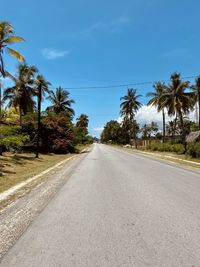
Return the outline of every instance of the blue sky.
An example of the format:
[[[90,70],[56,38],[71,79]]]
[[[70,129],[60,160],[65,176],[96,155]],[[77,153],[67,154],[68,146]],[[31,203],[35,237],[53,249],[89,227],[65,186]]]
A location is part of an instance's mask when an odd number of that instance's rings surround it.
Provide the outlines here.
[[[21,51],[29,64],[37,66],[42,74],[51,82],[53,87],[62,86],[66,88],[77,87],[83,87],[122,84],[168,79],[171,73],[175,71],[181,72],[182,76],[200,75],[200,21],[199,16],[200,0],[187,1],[165,0],[76,0],[71,1],[63,0],[52,1],[48,0],[17,0],[10,3],[1,0],[1,20],[6,20],[11,22],[15,28],[16,34],[24,37],[26,42],[14,46]],[[112,89],[80,90],[70,90],[71,96],[76,102],[74,106],[76,117],[83,113],[88,114],[90,119],[90,133],[97,136],[101,128],[108,120],[119,118],[120,97],[126,93],[127,87],[121,87]],[[142,96],[140,100],[146,105],[147,100],[145,96],[147,92],[152,90],[152,84],[134,86]],[[6,57],[6,65],[8,70],[15,74],[16,61]],[[152,110],[146,110],[139,117],[143,116],[142,121],[155,116]],[[44,101],[43,108],[49,104]]]

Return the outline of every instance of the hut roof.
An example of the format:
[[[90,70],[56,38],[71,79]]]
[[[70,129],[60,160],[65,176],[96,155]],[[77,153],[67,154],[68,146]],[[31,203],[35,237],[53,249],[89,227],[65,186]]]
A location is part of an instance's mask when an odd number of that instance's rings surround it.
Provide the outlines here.
[[[194,132],[190,132],[190,133],[186,138],[186,142],[191,142],[195,141],[200,140],[200,131],[196,131]]]

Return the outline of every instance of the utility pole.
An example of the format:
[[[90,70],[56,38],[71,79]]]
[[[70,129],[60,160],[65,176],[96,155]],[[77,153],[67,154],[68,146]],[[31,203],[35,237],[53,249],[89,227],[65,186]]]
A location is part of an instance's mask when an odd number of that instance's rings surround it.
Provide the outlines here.
[[[37,137],[36,152],[36,158],[40,157],[39,156],[39,152],[40,140],[41,122],[41,105],[42,93],[42,89],[40,84],[38,87],[38,122]]]

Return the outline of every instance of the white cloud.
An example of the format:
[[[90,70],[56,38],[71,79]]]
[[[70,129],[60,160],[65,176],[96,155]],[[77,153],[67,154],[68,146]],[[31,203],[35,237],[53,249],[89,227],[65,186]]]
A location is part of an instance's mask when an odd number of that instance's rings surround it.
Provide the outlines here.
[[[46,48],[42,50],[42,54],[46,59],[51,60],[63,57],[67,55],[68,53],[69,55],[69,51],[65,50],[50,49]]]
[[[158,113],[156,108],[153,106],[151,106],[143,105],[138,111],[136,115],[136,119],[140,126],[143,126],[144,124],[148,124],[152,122],[152,121],[157,123],[160,131],[161,129],[162,131],[162,112],[160,112]],[[192,111],[185,117],[189,117],[190,120],[195,121],[196,121],[196,110]],[[171,120],[173,120],[173,117],[169,117],[167,114],[167,112],[165,112],[166,122],[167,123]],[[120,123],[122,122],[122,118],[120,117],[116,120]]]

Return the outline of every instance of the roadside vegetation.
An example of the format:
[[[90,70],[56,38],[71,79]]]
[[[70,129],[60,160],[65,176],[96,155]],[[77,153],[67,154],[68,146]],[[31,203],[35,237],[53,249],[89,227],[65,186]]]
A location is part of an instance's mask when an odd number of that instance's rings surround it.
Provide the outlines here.
[[[165,152],[171,152],[188,156],[194,158],[200,158],[200,75],[196,79],[195,84],[191,85],[189,81],[182,81],[180,73],[172,73],[169,84],[165,84],[159,81],[154,84],[153,91],[148,93],[146,97],[150,97],[148,104],[156,107],[158,112],[162,112],[163,123],[162,130],[159,130],[157,123],[152,121],[150,124],[139,125],[136,120],[136,113],[143,103],[139,102],[140,95],[137,95],[137,89],[128,89],[127,95],[121,98],[122,102],[120,108],[121,122],[113,120],[109,121],[105,126],[101,136],[101,142],[106,143],[128,146],[138,149]],[[192,121],[187,117],[189,113],[195,109],[198,106],[198,121],[196,122]],[[172,119],[166,125],[166,114],[168,114]]]
[[[25,57],[19,52],[9,47],[16,43],[26,41],[21,37],[14,35],[14,29],[11,23],[0,21],[0,192],[21,181],[22,181],[67,157],[69,153],[78,153],[85,146],[92,143],[93,139],[88,133],[89,117],[85,114],[81,114],[76,120],[73,106],[76,102],[70,97],[70,93],[65,89],[60,86],[53,91],[51,83],[41,74],[36,66],[29,65],[25,60]],[[9,73],[6,68],[5,52],[16,58],[18,62],[16,73]],[[42,102],[48,98],[50,105],[42,111]],[[11,86],[5,88],[4,83],[4,79],[10,80]]]

